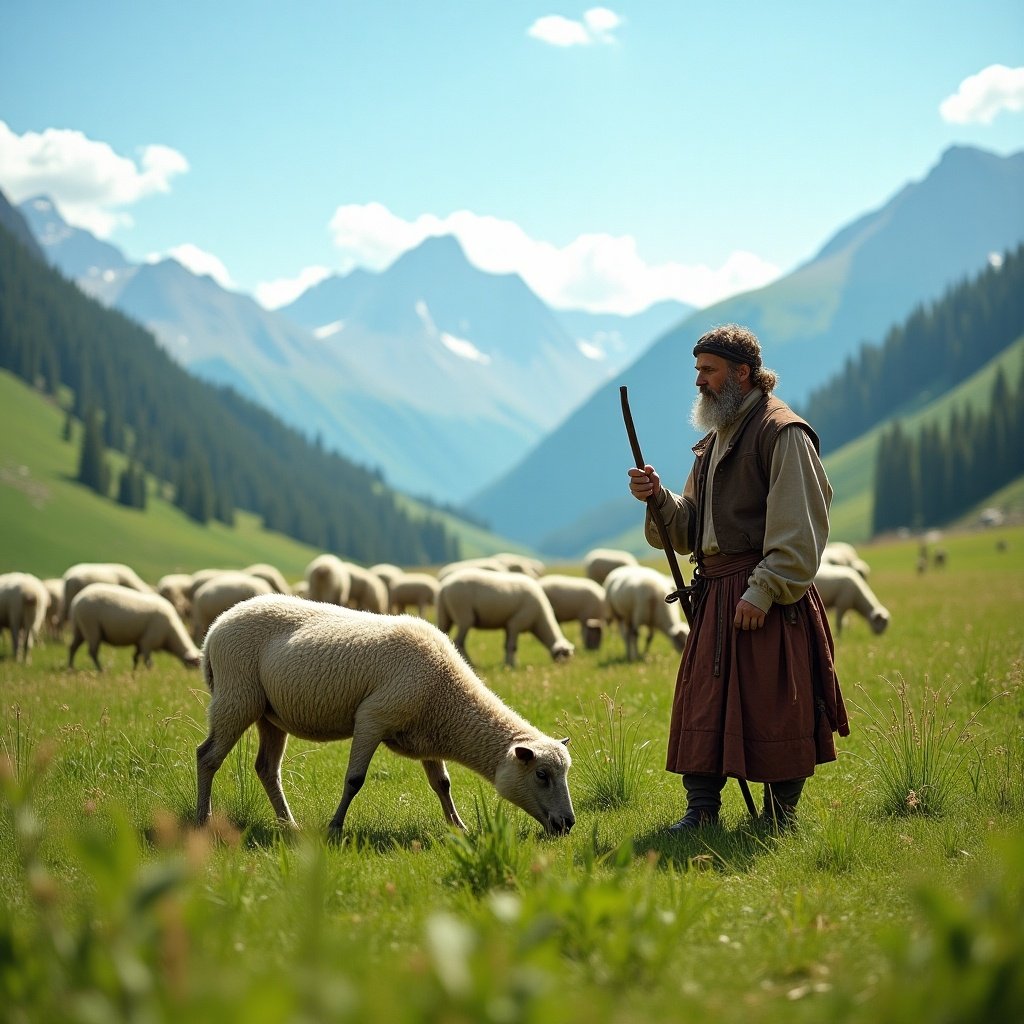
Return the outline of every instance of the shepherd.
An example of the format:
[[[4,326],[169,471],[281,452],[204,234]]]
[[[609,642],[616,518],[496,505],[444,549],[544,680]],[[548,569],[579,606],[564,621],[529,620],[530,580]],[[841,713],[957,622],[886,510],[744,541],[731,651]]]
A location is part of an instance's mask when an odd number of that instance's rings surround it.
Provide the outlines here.
[[[834,646],[825,610],[812,582],[828,535],[832,490],[820,460],[818,435],[773,393],[779,378],[762,364],[760,342],[751,330],[731,323],[706,332],[693,348],[698,392],[689,420],[706,435],[693,447],[695,460],[680,494],[668,490],[652,464],[628,468],[630,493],[647,504],[645,535],[649,544],[689,555],[695,569],[690,587],[691,629],[678,671],[669,730],[667,770],[681,774],[686,796],[686,814],[668,829],[674,835],[718,823],[722,790],[728,777],[765,784],[761,818],[773,830],[792,828],[804,784],[818,765],[836,760],[834,734],[849,735],[849,724],[834,663]]]

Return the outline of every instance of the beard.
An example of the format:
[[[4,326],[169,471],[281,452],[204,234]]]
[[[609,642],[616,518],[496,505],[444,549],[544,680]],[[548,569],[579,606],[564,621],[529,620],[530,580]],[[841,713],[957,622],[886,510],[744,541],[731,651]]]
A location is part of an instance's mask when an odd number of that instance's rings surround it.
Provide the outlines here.
[[[737,417],[745,396],[736,377],[730,372],[722,385],[720,392],[716,394],[709,388],[703,391],[695,398],[690,415],[690,423],[698,430],[705,433],[719,430],[731,424]]]

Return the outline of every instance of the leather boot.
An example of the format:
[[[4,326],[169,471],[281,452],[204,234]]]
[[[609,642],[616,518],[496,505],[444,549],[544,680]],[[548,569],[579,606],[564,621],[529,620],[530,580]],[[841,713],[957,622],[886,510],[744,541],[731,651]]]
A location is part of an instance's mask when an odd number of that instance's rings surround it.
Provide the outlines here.
[[[683,773],[683,784],[687,794],[687,809],[682,819],[670,826],[667,831],[671,834],[680,834],[717,824],[721,803],[721,793],[726,781],[724,777],[687,773]]]
[[[788,831],[796,826],[796,808],[806,779],[795,779],[764,784],[764,804],[761,817],[763,821],[772,831],[779,832]]]

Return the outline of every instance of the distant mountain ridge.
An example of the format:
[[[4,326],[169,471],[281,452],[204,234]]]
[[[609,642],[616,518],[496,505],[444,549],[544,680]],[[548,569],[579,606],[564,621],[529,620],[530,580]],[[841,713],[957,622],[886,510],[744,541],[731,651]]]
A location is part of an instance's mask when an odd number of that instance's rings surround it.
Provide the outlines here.
[[[698,438],[687,420],[694,393],[692,347],[697,338],[715,323],[740,322],[752,327],[762,340],[766,364],[780,373],[779,396],[797,406],[814,386],[832,376],[864,341],[881,342],[890,328],[921,304],[939,298],[945,288],[983,269],[991,255],[1008,251],[1024,240],[1024,152],[1005,157],[965,147],[952,147],[923,181],[903,187],[887,205],[837,232],[816,257],[775,283],[694,313],[657,340],[634,364],[603,386],[502,479],[484,488],[467,503],[470,512],[498,532],[553,554],[576,553],[590,542],[619,533],[635,521],[636,504],[625,491],[625,469],[632,461],[620,417],[618,385],[628,385],[634,417],[647,460],[657,466],[670,486],[680,487],[691,462],[689,448]],[[537,481],[544,481],[544,500],[535,500]]]
[[[452,505],[511,466],[610,374],[632,361],[655,336],[690,311],[681,303],[663,303],[634,318],[560,313],[547,307],[516,274],[486,274],[471,265],[453,236],[429,238],[378,274],[360,270],[326,279],[283,310],[266,311],[248,296],[223,289],[209,277],[196,276],[172,259],[131,266],[116,249],[66,225],[45,196],[21,204],[49,260],[90,294],[148,327],[177,361],[201,378],[231,387],[346,457],[381,469],[390,486]]]

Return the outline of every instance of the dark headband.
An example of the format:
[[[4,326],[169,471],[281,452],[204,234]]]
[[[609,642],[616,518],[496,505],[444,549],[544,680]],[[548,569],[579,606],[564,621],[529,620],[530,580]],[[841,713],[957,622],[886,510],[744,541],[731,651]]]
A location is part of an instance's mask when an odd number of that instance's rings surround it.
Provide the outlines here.
[[[692,352],[695,357],[701,353],[715,354],[732,361],[745,364],[756,370],[761,366],[761,359],[759,355],[749,355],[745,353],[739,352],[723,343],[709,340],[697,343]]]

